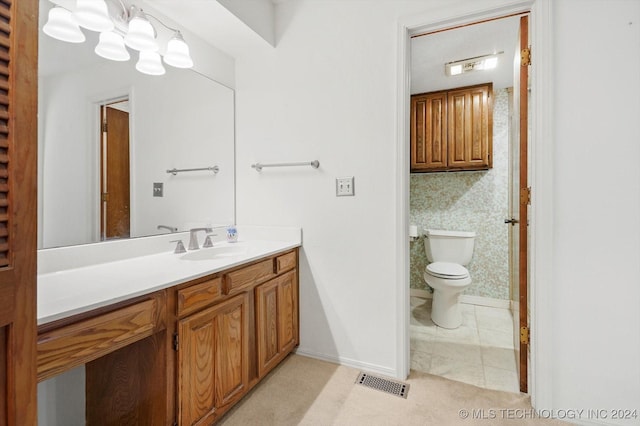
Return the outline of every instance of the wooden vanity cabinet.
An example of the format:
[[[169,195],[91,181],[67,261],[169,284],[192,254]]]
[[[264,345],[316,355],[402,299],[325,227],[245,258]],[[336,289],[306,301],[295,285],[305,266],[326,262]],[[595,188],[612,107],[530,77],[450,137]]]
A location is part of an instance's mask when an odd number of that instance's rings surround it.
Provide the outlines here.
[[[427,172],[473,170],[485,170],[492,167],[493,105],[493,92],[492,83],[478,85],[442,91],[412,95],[411,102],[411,172]]]
[[[293,249],[156,292],[41,326],[38,331],[38,380],[44,380],[84,363],[86,374],[86,425],[208,425],[214,423],[294,349],[299,342],[298,319],[298,249]]]
[[[297,249],[286,253],[276,255],[180,286],[177,292],[177,324],[175,342],[177,350],[177,416],[179,425],[207,425],[216,421],[250,390],[272,368],[285,358],[299,342],[298,321],[298,294]]]
[[[216,416],[219,408],[235,402],[246,392],[248,385],[248,339],[249,335],[248,322],[248,295],[244,293],[180,320],[178,328],[178,413],[180,425],[210,424]]]

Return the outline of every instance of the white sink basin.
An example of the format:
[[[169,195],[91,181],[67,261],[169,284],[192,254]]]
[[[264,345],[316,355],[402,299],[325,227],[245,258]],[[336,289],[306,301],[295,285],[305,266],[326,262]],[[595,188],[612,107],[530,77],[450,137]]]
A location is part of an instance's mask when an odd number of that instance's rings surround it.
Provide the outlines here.
[[[234,245],[229,244],[229,245],[200,249],[196,251],[189,252],[180,257],[181,260],[198,261],[206,260],[225,259],[243,255],[248,252],[248,247],[244,246]]]

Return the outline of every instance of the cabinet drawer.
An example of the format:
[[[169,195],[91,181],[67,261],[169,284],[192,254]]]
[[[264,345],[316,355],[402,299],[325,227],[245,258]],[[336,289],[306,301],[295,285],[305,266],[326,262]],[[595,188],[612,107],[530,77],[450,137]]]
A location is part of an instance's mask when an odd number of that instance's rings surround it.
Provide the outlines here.
[[[248,286],[255,284],[275,276],[274,272],[273,261],[271,258],[252,265],[226,274],[225,283],[225,293],[228,294],[241,290]]]
[[[147,337],[164,328],[163,310],[164,306],[164,292],[162,295],[91,318],[83,320],[42,333],[38,336],[37,349],[37,371],[38,381],[41,381],[72,368],[96,359],[132,343]]]
[[[276,257],[275,262],[275,270],[276,274],[292,269],[296,266],[296,252],[292,252]]]
[[[220,277],[212,279],[178,290],[177,307],[179,317],[180,316],[194,312],[209,305],[222,297],[222,279]]]

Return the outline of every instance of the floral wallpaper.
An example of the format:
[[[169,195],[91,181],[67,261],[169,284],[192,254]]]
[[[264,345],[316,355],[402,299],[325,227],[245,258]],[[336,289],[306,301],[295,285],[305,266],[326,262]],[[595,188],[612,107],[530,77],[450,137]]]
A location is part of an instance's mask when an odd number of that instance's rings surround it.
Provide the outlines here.
[[[468,231],[476,231],[476,237],[473,258],[468,268],[472,279],[472,284],[463,294],[509,300],[508,225],[504,224],[504,219],[508,217],[509,207],[509,94],[506,88],[494,92],[493,132],[493,169],[486,171],[429,173],[413,173],[410,178],[410,223],[417,225],[420,231],[425,228]],[[424,237],[410,243],[410,287],[417,289],[430,289],[422,278],[427,262],[424,244]]]

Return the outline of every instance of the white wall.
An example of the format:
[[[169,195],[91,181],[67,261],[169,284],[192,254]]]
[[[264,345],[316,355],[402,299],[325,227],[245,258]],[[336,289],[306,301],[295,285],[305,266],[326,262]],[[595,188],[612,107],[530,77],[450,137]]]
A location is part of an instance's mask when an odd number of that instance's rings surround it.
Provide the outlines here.
[[[554,2],[555,64],[555,156],[554,227],[555,278],[551,287],[552,304],[547,310],[541,306],[541,314],[550,315],[553,321],[553,405],[559,407],[629,408],[640,409],[640,170],[638,163],[640,151],[640,2],[636,0],[563,0]],[[624,422],[608,419],[609,423],[640,424],[640,419]]]
[[[292,1],[277,5],[277,48],[236,58],[237,116],[237,217],[240,224],[288,225],[302,226],[304,245],[301,261],[301,339],[300,352],[356,365],[392,375],[398,372],[396,350],[398,313],[396,308],[398,289],[395,260],[396,182],[396,112],[397,24],[401,16],[432,11],[453,3],[446,1],[378,1]],[[308,161],[320,160],[320,169],[271,169],[258,173],[249,167],[252,162]],[[355,176],[355,197],[335,197],[335,177]],[[502,3],[497,1],[483,1],[484,5]]]
[[[237,58],[237,215],[239,224],[300,225],[304,231],[304,247],[301,260],[301,352],[391,374],[398,373],[396,295],[400,292],[395,273],[396,129],[397,18],[413,14],[453,17],[507,2],[453,2],[426,0],[419,2],[310,1],[286,2],[277,6],[277,49]],[[533,368],[545,380],[534,380],[540,408],[640,408],[640,289],[640,188],[639,148],[637,119],[640,115],[639,2],[635,0],[564,0],[553,3],[554,81],[556,92],[537,102],[556,109],[557,129],[549,135],[555,142],[554,162],[543,166],[556,176],[549,193],[533,195],[552,199],[556,208],[536,232],[546,237],[555,256],[551,279],[533,282],[533,293],[549,295],[549,302],[535,307],[534,315],[552,326],[532,331],[544,350],[535,356]],[[321,169],[291,169],[254,171],[248,167],[253,161],[297,161],[320,159]],[[334,177],[350,175],[356,177],[356,197],[335,198]]]

